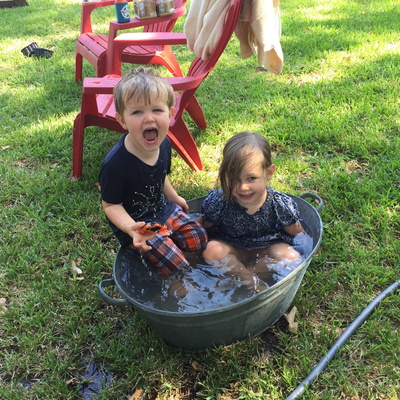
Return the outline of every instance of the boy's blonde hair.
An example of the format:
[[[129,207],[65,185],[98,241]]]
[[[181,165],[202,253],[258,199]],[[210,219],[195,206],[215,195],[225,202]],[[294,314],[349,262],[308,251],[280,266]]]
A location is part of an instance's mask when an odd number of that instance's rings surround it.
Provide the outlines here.
[[[244,132],[240,132],[229,139],[226,144],[223,151],[223,158],[219,170],[219,179],[224,195],[228,201],[231,201],[233,197],[232,193],[238,181],[238,179],[244,167],[251,162],[261,162],[265,171],[272,165],[271,147],[269,143],[260,133]]]
[[[114,89],[114,101],[116,112],[122,115],[129,101],[134,100],[140,102],[144,101],[147,105],[151,100],[152,95],[153,96],[164,98],[168,107],[169,108],[173,107],[175,102],[174,91],[171,85],[164,79],[163,79],[155,69],[150,67],[146,68],[140,67],[136,69],[133,69],[123,77]]]

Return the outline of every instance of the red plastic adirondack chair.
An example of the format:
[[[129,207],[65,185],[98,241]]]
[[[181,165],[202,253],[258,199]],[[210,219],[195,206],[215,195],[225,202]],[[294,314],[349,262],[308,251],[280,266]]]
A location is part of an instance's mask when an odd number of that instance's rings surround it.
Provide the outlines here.
[[[102,0],[94,2],[82,2],[81,27],[81,33],[76,43],[75,80],[77,82],[82,80],[82,70],[83,58],[93,65],[96,71],[96,76],[102,77],[108,73],[108,66],[107,61],[109,52],[108,49],[109,43],[117,36],[118,31],[135,28],[143,27],[143,32],[171,32],[175,25],[179,17],[185,15],[186,11],[186,0],[174,0],[175,11],[173,15],[142,20],[135,18],[131,18],[129,23],[119,23],[115,21],[110,22],[108,35],[93,33],[91,18],[92,13],[96,8],[110,6],[114,6],[114,0]],[[138,46],[125,48],[122,57],[122,62],[144,65],[153,64],[163,65],[175,76],[182,76],[182,72],[179,64],[174,55],[169,45],[150,45],[146,46],[136,45]]]
[[[157,45],[170,44],[168,45],[186,44],[186,39],[183,33],[128,33],[120,35],[114,40],[111,67],[111,74],[101,78],[85,78],[83,83],[81,112],[75,117],[73,133],[73,178],[78,179],[82,173],[82,162],[84,138],[84,130],[86,126],[98,126],[123,133],[125,131],[116,120],[112,93],[116,84],[121,78],[121,60],[123,49],[138,43],[145,45],[150,44]],[[196,124],[206,126],[203,112],[194,95],[200,85],[214,67],[225,48],[234,31],[240,12],[242,0],[232,0],[226,19],[223,31],[215,49],[208,60],[203,60],[196,56],[191,64],[187,75],[183,77],[166,78],[174,88],[176,97],[175,112],[170,124],[169,135],[173,147],[178,153],[193,170],[202,170],[202,164],[196,144],[183,118],[184,111],[188,111]]]

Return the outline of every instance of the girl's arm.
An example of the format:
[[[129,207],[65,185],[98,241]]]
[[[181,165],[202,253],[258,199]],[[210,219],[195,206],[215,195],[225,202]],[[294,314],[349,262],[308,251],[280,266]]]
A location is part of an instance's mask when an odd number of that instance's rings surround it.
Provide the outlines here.
[[[296,222],[296,223],[288,227],[284,228],[285,232],[289,234],[290,236],[294,237],[294,243],[298,245],[301,245],[303,249],[303,255],[304,255],[308,256],[312,251],[313,246],[312,241],[312,240],[309,235],[305,232],[300,222]]]
[[[105,213],[108,219],[118,228],[132,237],[133,245],[137,248],[141,247],[145,250],[150,250],[152,247],[147,245],[146,240],[152,239],[156,233],[151,235],[145,236],[139,233],[139,229],[145,225],[145,221],[135,222],[126,211],[122,204],[116,204],[108,203],[102,200],[102,206]]]
[[[204,220],[202,216],[200,216],[198,220],[199,223],[203,225],[202,226],[206,229],[211,228],[213,225],[213,223],[205,221]]]
[[[294,237],[303,232],[304,230],[300,222],[299,221],[294,224],[286,227],[282,229],[286,232],[286,233],[292,237]]]
[[[173,202],[179,206],[183,209],[183,211],[187,212],[189,208],[187,203],[185,199],[177,194],[176,190],[174,189],[169,181],[168,177],[167,175],[164,182],[164,186],[163,193],[166,199]]]

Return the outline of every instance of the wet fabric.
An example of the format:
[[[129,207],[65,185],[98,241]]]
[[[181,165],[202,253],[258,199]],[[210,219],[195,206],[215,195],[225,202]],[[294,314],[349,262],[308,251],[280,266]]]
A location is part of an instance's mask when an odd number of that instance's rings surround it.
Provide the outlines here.
[[[154,265],[159,270],[162,275],[170,275],[176,273],[181,270],[189,267],[189,263],[186,259],[183,252],[193,252],[205,250],[208,237],[206,231],[199,222],[193,220],[177,206],[173,214],[167,220],[165,224],[166,228],[163,233],[157,234],[153,239],[146,241],[153,249],[145,251],[141,248],[140,253]]]

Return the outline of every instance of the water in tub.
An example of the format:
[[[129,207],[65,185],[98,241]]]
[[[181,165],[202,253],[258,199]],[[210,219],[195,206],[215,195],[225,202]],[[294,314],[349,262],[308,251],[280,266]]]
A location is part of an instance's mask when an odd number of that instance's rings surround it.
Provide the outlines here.
[[[200,254],[189,253],[185,254],[191,266],[180,274],[166,278],[159,275],[155,269],[149,267],[143,260],[127,270],[121,279],[132,289],[135,300],[149,307],[165,311],[193,312],[206,311],[228,306],[255,295],[261,291],[276,284],[304,262],[312,250],[312,238],[306,233],[302,233],[295,238],[295,248],[302,248],[302,256],[295,260],[284,259],[277,262],[272,260],[265,254],[265,250],[261,249],[250,251],[240,251],[239,258],[243,264],[234,259],[228,257],[211,265],[206,263]],[[247,266],[243,274],[243,265]]]

